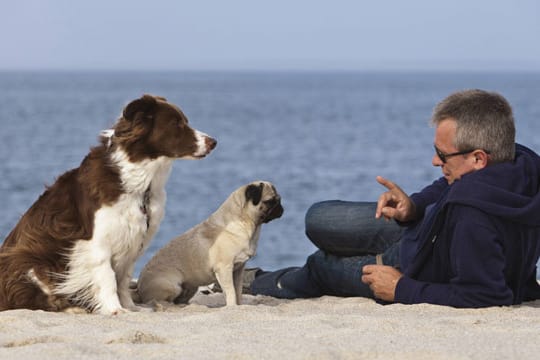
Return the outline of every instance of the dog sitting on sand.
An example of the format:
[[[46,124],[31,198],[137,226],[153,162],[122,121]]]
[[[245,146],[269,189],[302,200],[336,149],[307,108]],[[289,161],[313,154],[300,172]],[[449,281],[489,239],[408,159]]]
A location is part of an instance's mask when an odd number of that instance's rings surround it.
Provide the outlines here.
[[[241,304],[242,281],[245,264],[255,254],[262,224],[280,217],[283,213],[280,196],[272,184],[264,181],[256,181],[241,187],[232,193],[222,205],[206,220],[171,241],[156,253],[142,270],[138,282],[135,297],[143,303],[166,302],[178,304],[187,303],[197,291],[198,287],[218,282],[225,294],[227,306]]]
[[[0,247],[0,310],[23,308],[57,311],[75,308],[106,314],[112,314],[137,309],[132,300],[129,285],[135,261],[145,250],[157,230],[164,215],[165,203],[165,186],[174,159],[202,159],[216,146],[216,141],[207,135],[190,127],[186,117],[179,108],[160,97],[146,95],[128,104],[113,129],[103,132],[101,144],[91,149],[79,167],[64,173],[48,188],[22,217]]]

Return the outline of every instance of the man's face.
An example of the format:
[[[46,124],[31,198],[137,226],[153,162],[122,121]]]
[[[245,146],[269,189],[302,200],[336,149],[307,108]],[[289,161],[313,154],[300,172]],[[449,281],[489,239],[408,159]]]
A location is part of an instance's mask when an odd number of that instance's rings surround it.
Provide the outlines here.
[[[435,166],[440,166],[443,174],[449,185],[461,178],[461,176],[472,171],[477,170],[478,167],[474,152],[447,157],[445,162],[435,153],[432,159],[432,164]],[[459,151],[454,145],[454,141],[456,134],[456,123],[453,118],[449,118],[440,122],[435,131],[434,146],[444,154],[451,154]]]

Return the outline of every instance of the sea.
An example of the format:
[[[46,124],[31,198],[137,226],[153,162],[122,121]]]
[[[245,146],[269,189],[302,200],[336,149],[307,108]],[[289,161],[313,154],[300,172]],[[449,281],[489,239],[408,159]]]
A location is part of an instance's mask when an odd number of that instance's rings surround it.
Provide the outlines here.
[[[304,234],[304,216],[311,204],[325,200],[375,201],[384,190],[375,180],[377,174],[393,180],[409,194],[419,190],[441,176],[440,169],[432,166],[434,129],[428,124],[434,105],[450,93],[461,89],[478,88],[499,92],[510,101],[516,114],[517,141],[540,153],[540,73],[431,72],[207,72],[21,71],[0,73],[0,242],[6,237],[22,215],[40,195],[63,172],[78,166],[91,147],[96,145],[100,131],[112,127],[126,103],[147,93],[162,96],[181,107],[193,127],[209,134],[218,140],[217,148],[204,160],[176,160],[167,187],[166,214],[159,231],[147,251],[137,262],[134,277],[154,253],[170,240],[205,219],[238,187],[255,180],[271,180],[282,197],[284,216],[263,226],[256,256],[247,265],[271,269],[301,265],[316,248]]]

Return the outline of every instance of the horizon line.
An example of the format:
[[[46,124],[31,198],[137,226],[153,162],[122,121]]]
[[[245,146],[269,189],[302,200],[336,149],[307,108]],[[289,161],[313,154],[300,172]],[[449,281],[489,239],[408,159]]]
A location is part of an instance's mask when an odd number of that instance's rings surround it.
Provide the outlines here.
[[[4,73],[9,72],[87,72],[131,72],[168,73],[166,72],[207,73],[487,73],[524,73],[528,74],[533,73],[540,73],[540,69],[506,68],[433,68],[428,69],[418,68],[341,68],[308,68],[304,69],[292,68],[198,68],[164,68],[160,69],[156,68],[79,68],[76,67],[70,68],[48,67],[44,68],[18,68],[0,67],[0,72]]]

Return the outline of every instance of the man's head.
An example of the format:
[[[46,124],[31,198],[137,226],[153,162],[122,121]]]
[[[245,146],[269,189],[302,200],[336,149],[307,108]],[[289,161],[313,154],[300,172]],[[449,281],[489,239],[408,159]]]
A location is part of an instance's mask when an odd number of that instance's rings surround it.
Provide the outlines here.
[[[441,166],[444,175],[450,184],[468,172],[479,170],[490,164],[514,160],[515,151],[515,132],[514,121],[511,107],[504,97],[496,93],[492,93],[481,90],[466,90],[452,94],[439,103],[435,108],[432,117],[432,124],[436,127],[434,144],[436,151],[432,161],[434,166]]]

